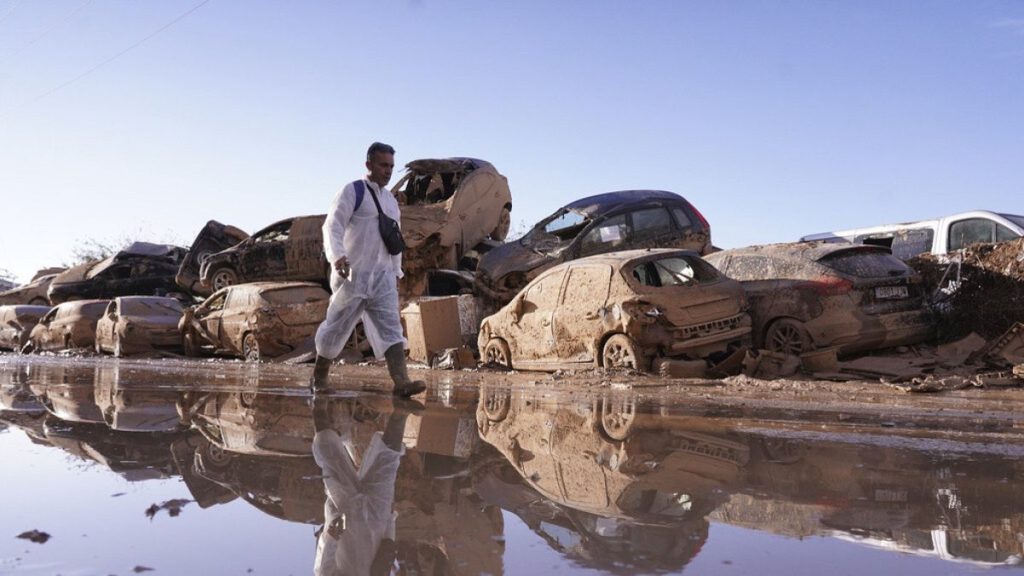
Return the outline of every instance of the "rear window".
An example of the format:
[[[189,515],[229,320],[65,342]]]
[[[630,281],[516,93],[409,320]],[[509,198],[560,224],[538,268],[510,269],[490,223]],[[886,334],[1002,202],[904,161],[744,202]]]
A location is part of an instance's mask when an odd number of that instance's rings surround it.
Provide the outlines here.
[[[717,270],[699,258],[686,256],[672,256],[655,260],[644,262],[635,266],[632,271],[633,278],[642,285],[654,287],[680,286],[716,280],[720,277]]]
[[[182,307],[177,301],[171,300],[121,300],[121,314],[126,315],[148,316],[179,315],[182,313]]]
[[[109,303],[105,301],[104,301],[82,305],[80,309],[82,314],[88,316],[101,316],[104,312]]]
[[[820,264],[837,271],[852,276],[862,278],[870,278],[900,276],[908,274],[910,270],[906,264],[888,252],[846,250],[833,253],[818,260]]]
[[[324,290],[314,287],[302,287],[298,288],[289,288],[277,289],[266,291],[261,294],[261,298],[267,302],[274,305],[287,305],[317,302],[326,299],[326,294]]]

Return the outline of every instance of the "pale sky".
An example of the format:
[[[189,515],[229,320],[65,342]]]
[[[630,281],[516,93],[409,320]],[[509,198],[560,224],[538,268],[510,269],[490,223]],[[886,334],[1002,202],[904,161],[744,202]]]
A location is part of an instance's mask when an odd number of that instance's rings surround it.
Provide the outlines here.
[[[36,269],[68,261],[76,242],[122,238],[188,243],[209,218],[252,231],[289,216],[323,213],[340,185],[360,176],[366,147],[376,139],[396,146],[398,163],[425,157],[472,156],[489,160],[510,180],[514,222],[532,223],[578,197],[619,189],[650,188],[673,190],[689,199],[711,221],[713,242],[723,247],[792,240],[808,233],[931,217],[976,208],[1024,214],[1024,1],[637,1],[481,2],[421,0],[349,2],[202,0],[0,0],[0,264],[26,282]]]

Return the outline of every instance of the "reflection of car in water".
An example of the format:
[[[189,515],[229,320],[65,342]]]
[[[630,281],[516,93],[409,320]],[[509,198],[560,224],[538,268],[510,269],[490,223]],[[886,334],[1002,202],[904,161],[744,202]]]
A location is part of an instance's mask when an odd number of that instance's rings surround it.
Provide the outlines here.
[[[921,342],[932,333],[933,319],[926,305],[923,288],[916,273],[903,262],[891,255],[887,248],[839,243],[815,242],[758,246],[722,251],[708,256],[707,260],[726,275],[742,282],[751,303],[750,311],[754,324],[753,339],[755,346],[796,355],[826,346],[837,346],[843,353],[884,348]]]
[[[94,399],[97,407],[103,415],[104,422],[113,430],[132,432],[178,432],[187,428],[187,424],[183,422],[178,412],[177,403],[180,393],[173,390],[164,390],[146,387],[144,382],[134,382],[130,379],[126,379],[126,384],[122,385],[121,380],[122,366],[118,363],[97,363],[95,369]]]
[[[314,433],[310,410],[305,398],[297,396],[287,396],[271,394],[259,394],[253,391],[238,392],[191,392],[180,398],[179,413],[190,415],[192,426],[198,430],[214,445],[224,450],[241,454],[288,456],[308,456],[311,452],[311,446]]]
[[[170,478],[176,471],[170,449],[172,443],[178,435],[174,434],[142,434],[135,432],[123,432],[111,430],[105,426],[70,422],[50,416],[44,423],[45,437],[50,444],[84,460],[95,462],[108,468],[129,481],[139,481]]]
[[[97,322],[95,348],[97,353],[110,352],[116,357],[160,351],[180,351],[182,341],[178,326],[183,310],[179,301],[172,298],[147,296],[118,297],[109,303],[102,318]]]
[[[559,263],[595,254],[639,248],[661,247],[689,249],[705,255],[711,248],[711,234],[709,224],[692,205],[679,195],[670,192],[643,190],[633,190],[608,193],[581,199],[567,205],[541,221],[520,239],[494,248],[482,257],[477,270],[476,283],[479,289],[499,304],[506,303],[540,272]]]
[[[165,295],[179,291],[174,278],[180,263],[187,251],[182,247],[135,242],[113,256],[102,260],[85,263],[66,270],[54,278],[48,289],[49,303],[56,304],[72,300],[93,299],[107,299],[119,296],[142,295]]]
[[[541,274],[507,305],[481,322],[478,343],[484,359],[512,367],[552,370],[590,365],[647,370],[655,356],[701,358],[739,348],[750,333],[750,319],[745,312],[746,300],[740,283],[723,276],[694,252],[683,250],[636,250],[592,256],[556,266]]]

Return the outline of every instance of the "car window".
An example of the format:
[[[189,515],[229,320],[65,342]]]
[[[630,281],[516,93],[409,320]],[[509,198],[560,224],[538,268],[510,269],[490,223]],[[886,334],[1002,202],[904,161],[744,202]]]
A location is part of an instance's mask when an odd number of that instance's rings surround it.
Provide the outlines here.
[[[523,312],[528,312],[532,310],[541,308],[546,309],[554,308],[557,304],[561,282],[564,276],[564,270],[550,274],[529,287],[524,295],[524,303],[532,304],[532,306],[526,308]]]
[[[295,220],[290,230],[290,238],[319,238],[322,233],[322,227],[324,222],[324,218],[314,217],[300,218]]]
[[[829,268],[852,276],[864,278],[894,277],[910,274],[910,268],[903,262],[890,253],[880,251],[844,250],[830,254],[819,259],[819,263]]]
[[[110,302],[105,310],[104,315],[109,316],[115,316],[117,313],[118,305],[116,300]]]
[[[675,219],[677,226],[681,229],[686,229],[692,226],[692,221],[683,209],[679,207],[672,208],[672,213]]]
[[[285,288],[265,291],[260,294],[260,298],[273,305],[287,305],[317,302],[327,299],[325,291],[316,287],[297,287],[295,288]]]
[[[895,233],[890,247],[894,256],[904,260],[912,258],[920,254],[931,251],[934,238],[934,231],[930,228],[906,230]]]
[[[990,243],[994,241],[995,223],[990,220],[979,218],[973,218],[954,222],[950,227],[949,233],[948,250],[952,251],[961,249],[976,243]]]
[[[1020,215],[1008,214],[999,214],[1004,218],[1005,218],[1011,222],[1024,229],[1024,216]]]
[[[228,293],[233,291],[225,291],[219,295],[212,298],[204,305],[205,309],[210,312],[222,310],[224,306]]]
[[[262,231],[253,236],[253,241],[258,243],[283,241],[288,239],[292,221],[286,221],[273,226]]]
[[[580,245],[581,255],[593,254],[612,251],[625,245],[630,239],[629,229],[626,222],[626,214],[620,214],[598,223],[582,238]]]
[[[548,222],[544,227],[544,231],[549,234],[554,235],[564,240],[574,238],[588,223],[589,219],[579,213],[572,211],[566,211]]]
[[[633,238],[634,241],[641,242],[659,237],[673,232],[673,228],[668,211],[664,208],[655,208],[640,210],[631,213]]]
[[[645,262],[634,267],[632,271],[633,278],[642,285],[654,287],[679,286],[715,280],[719,278],[718,272],[714,268],[697,258],[682,256],[674,256]]]
[[[101,316],[109,303],[101,301],[102,302],[95,302],[83,305],[80,309],[81,314],[87,316]]]
[[[1020,237],[1017,233],[1002,225],[996,223],[996,235],[995,242],[1001,242],[1010,241],[1016,239]]]
[[[727,275],[732,278],[737,280],[748,281],[768,279],[777,277],[776,267],[771,259],[765,256],[755,255],[732,255],[728,264]]]
[[[612,268],[608,265],[592,266],[575,266],[571,268],[569,279],[561,300],[563,304],[584,303],[592,303],[603,304],[607,297],[609,291]]]
[[[243,290],[239,289],[230,291],[227,297],[227,301],[225,305],[226,308],[236,308],[248,306],[251,302],[251,293],[247,290]]]
[[[179,315],[182,313],[182,307],[177,301],[170,299],[133,299],[127,301],[121,300],[121,314],[144,316]]]

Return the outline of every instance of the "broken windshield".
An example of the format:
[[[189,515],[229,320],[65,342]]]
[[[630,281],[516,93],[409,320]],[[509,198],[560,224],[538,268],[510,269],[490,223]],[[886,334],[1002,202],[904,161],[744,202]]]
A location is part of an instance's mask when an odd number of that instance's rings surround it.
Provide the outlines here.
[[[682,256],[674,256],[641,263],[634,267],[632,273],[634,279],[644,286],[658,287],[671,286],[681,286],[718,279],[718,274],[716,270],[698,259]]]
[[[578,235],[590,223],[590,219],[581,213],[566,209],[562,209],[554,215],[538,224],[528,233],[522,239],[521,243],[539,253],[548,253],[566,245]]]

